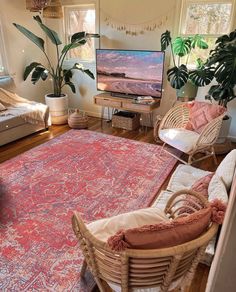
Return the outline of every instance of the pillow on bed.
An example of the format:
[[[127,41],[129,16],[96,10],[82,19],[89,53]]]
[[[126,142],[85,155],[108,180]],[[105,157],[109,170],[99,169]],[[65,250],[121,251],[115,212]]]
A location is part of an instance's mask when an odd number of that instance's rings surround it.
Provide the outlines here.
[[[3,111],[8,109],[1,103],[0,104],[0,111]]]

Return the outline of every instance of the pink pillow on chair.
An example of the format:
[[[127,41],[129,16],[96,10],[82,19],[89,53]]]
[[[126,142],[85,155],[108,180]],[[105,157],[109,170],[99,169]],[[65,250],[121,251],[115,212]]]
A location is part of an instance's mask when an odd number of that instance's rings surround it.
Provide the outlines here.
[[[217,105],[204,102],[193,101],[193,102],[186,104],[189,109],[190,113],[189,117],[189,121],[186,126],[186,129],[194,131],[198,133],[200,133],[207,124],[214,119],[226,112],[226,108],[222,106]]]

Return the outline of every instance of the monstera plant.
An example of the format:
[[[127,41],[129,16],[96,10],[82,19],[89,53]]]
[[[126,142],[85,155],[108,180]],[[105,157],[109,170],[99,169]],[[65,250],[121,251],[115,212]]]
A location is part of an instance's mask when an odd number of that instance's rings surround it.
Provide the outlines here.
[[[161,35],[161,48],[163,52],[170,48],[172,60],[174,66],[167,71],[167,76],[171,86],[176,89],[181,89],[190,79],[193,83],[198,86],[204,86],[210,83],[212,79],[209,73],[212,69],[205,68],[203,63],[200,58],[196,58],[196,69],[190,70],[188,67],[189,58],[192,52],[197,48],[204,50],[208,48],[208,44],[201,35],[197,34],[193,36],[185,37],[176,37],[173,41],[172,39],[170,31],[167,31]]]
[[[216,46],[210,53],[210,55],[205,65],[206,68],[211,68],[211,72],[212,76],[218,83],[217,85],[212,85],[209,91],[207,98],[212,98],[217,101],[221,105],[227,107],[227,103],[236,97],[234,89],[236,85],[236,29],[229,34],[219,37],[216,41]]]

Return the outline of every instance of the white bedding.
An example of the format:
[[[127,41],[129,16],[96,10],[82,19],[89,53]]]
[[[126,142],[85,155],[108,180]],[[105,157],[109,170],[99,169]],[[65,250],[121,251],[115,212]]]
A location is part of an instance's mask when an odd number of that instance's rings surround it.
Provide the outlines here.
[[[40,124],[45,125],[45,120],[47,112],[47,108],[48,108],[45,104],[33,102],[23,98],[19,96],[1,88],[0,89],[0,102],[7,107],[7,111],[1,111],[0,113],[1,121],[10,117],[15,117],[19,116],[20,117],[27,122],[31,123],[32,124]]]

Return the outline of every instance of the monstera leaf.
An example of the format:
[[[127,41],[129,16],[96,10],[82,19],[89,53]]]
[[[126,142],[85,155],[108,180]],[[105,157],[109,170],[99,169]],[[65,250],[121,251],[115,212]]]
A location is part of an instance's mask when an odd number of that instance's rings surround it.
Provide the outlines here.
[[[173,88],[178,89],[179,89],[185,85],[188,79],[189,75],[188,70],[186,66],[182,64],[182,65],[178,67],[176,66],[172,68],[167,71],[168,80]]]
[[[170,30],[169,32],[168,30],[162,34],[161,37],[161,50],[164,51],[167,49],[167,48],[171,43],[172,38],[171,40]]]
[[[180,57],[182,57],[190,53],[191,49],[191,40],[188,38],[177,37],[174,41],[173,44],[173,50],[176,55]]]
[[[226,108],[227,103],[236,97],[234,93],[234,91],[232,87],[225,87],[221,85],[217,84],[219,85],[215,85],[211,86],[211,87],[208,93],[214,100],[218,101],[219,104],[225,106]]]
[[[236,47],[231,45],[230,45],[224,49],[221,50],[219,55],[215,56],[214,60],[216,64],[215,77],[217,81],[218,82],[225,86],[235,85],[236,83]]]
[[[201,49],[208,49],[208,45],[207,43],[201,35],[197,34],[192,37],[190,37],[191,45],[194,50],[197,47]]]
[[[214,71],[215,71],[213,67],[204,67],[204,66],[200,68],[189,72],[189,78],[195,85],[200,87],[205,86],[209,84],[210,84],[214,77]]]

